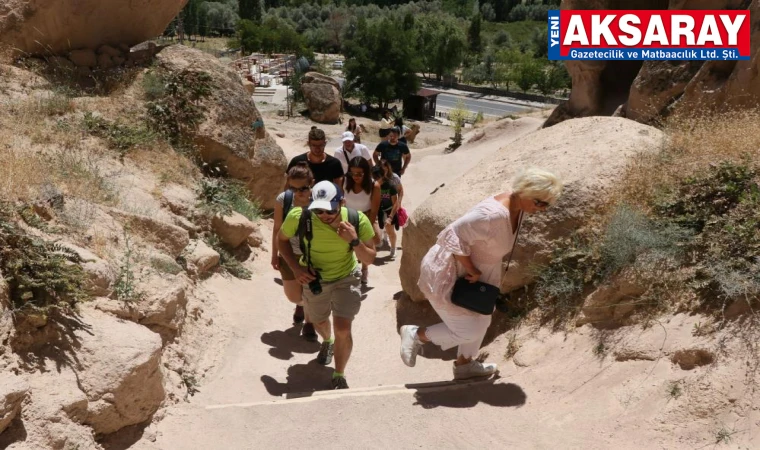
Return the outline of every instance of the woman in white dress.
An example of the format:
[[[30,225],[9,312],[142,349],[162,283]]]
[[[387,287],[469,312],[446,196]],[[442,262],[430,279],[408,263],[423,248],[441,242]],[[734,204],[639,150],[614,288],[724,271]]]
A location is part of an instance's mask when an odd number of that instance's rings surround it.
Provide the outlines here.
[[[543,211],[556,202],[562,191],[562,185],[554,174],[538,169],[528,169],[516,177],[511,190],[486,198],[461,217],[446,227],[437,237],[437,242],[428,252],[421,262],[421,272],[418,285],[440,317],[444,322],[428,327],[409,325],[401,327],[401,357],[405,364],[411,367],[415,365],[417,352],[424,343],[431,342],[446,350],[458,346],[458,357],[453,366],[454,379],[460,379],[491,375],[497,371],[496,364],[483,364],[475,359],[491,321],[491,315],[482,315],[453,304],[451,300],[452,290],[457,279],[463,277],[472,282],[478,281],[499,287],[501,283],[503,257],[511,252],[523,213],[530,214]]]

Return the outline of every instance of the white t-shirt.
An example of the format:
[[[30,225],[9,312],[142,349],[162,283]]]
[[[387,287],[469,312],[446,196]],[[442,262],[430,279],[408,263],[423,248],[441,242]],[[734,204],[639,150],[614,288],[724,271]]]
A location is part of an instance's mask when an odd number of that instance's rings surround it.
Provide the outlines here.
[[[345,151],[345,154],[342,146],[335,150],[334,157],[340,161],[343,168],[343,172],[346,173],[348,172],[348,162],[346,159],[346,154],[348,155],[349,161],[356,157],[362,157],[367,160],[371,162],[372,155],[366,145],[355,143],[354,148],[351,152]]]

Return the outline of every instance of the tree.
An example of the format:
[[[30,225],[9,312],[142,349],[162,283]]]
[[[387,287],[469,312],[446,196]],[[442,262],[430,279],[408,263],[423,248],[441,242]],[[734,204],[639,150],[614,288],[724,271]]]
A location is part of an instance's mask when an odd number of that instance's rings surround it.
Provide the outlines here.
[[[209,30],[209,34],[226,36],[233,35],[240,19],[236,11],[237,5],[234,8],[227,3],[213,2],[205,2],[206,18]]]
[[[480,14],[476,14],[473,18],[468,29],[468,42],[470,51],[476,53],[480,53],[482,49],[481,36],[481,18]]]
[[[480,12],[482,16],[485,21],[494,21],[496,17],[496,15],[492,4],[488,3],[483,3],[480,9]]]
[[[416,19],[417,43],[423,66],[423,70],[427,73],[434,73],[439,81],[443,75],[453,71],[461,64],[467,45],[466,37],[461,28],[451,16],[440,16],[426,15]]]
[[[239,0],[239,14],[240,18],[245,20],[249,20],[255,23],[261,23],[262,13],[261,0]]]
[[[541,82],[544,76],[541,64],[536,60],[527,56],[516,68],[515,76],[515,81],[522,91],[526,92],[534,85]]]
[[[419,89],[419,81],[416,74],[422,67],[419,56],[414,44],[414,31],[404,30],[401,21],[388,18],[368,22],[362,17],[358,21],[352,38],[345,41],[343,52],[346,58],[345,69],[347,82],[351,88],[357,89],[367,101],[375,101],[385,108],[392,99],[402,99]]]
[[[189,0],[188,2],[181,12],[184,30],[185,33],[190,36],[198,34],[198,21],[200,0]]]

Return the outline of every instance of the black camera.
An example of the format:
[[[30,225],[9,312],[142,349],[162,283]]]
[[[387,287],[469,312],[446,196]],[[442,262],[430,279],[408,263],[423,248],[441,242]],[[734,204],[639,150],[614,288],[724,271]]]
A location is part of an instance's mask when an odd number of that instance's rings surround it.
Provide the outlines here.
[[[322,292],[322,288],[320,280],[322,279],[318,271],[312,269],[311,273],[315,276],[315,279],[309,282],[308,287],[313,295],[320,295]]]

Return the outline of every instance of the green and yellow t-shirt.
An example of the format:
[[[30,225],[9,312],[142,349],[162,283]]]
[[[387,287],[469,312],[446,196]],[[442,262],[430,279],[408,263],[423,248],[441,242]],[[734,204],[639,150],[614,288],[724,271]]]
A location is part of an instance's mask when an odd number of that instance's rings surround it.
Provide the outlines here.
[[[325,281],[334,281],[347,277],[356,269],[358,262],[354,252],[349,250],[349,244],[338,235],[336,229],[322,222],[317,215],[312,214],[312,224],[313,236],[310,249],[312,266],[320,272],[321,278]],[[292,208],[280,228],[284,235],[290,238],[296,235],[300,218],[302,214],[302,208]],[[359,211],[359,229],[357,233],[360,241],[365,242],[373,238],[375,234],[370,222],[366,215]],[[348,221],[348,211],[344,206],[341,210],[341,217],[343,221]],[[300,265],[306,267],[306,255],[300,258]]]

